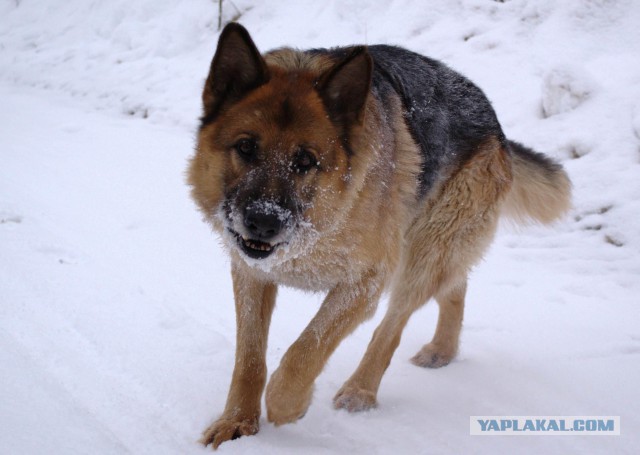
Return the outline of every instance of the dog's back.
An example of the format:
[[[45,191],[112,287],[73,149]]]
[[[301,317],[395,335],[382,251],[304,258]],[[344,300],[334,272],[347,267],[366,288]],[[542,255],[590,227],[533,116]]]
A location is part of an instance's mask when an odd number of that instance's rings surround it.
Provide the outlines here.
[[[502,131],[491,105],[482,91],[463,76],[453,71],[442,63],[398,47],[380,45],[368,47],[374,61],[373,88],[383,100],[391,90],[399,95],[404,105],[406,122],[414,139],[419,146],[424,161],[420,181],[421,185],[420,194],[424,195],[431,189],[440,171],[452,167],[457,167],[471,156],[480,144],[492,136],[502,138]]]

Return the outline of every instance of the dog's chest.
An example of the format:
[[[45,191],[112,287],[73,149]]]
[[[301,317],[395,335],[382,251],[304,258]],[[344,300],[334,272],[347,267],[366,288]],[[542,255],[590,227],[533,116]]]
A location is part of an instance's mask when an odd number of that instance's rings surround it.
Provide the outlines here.
[[[268,280],[281,285],[314,292],[325,292],[330,290],[340,283],[357,281],[363,273],[364,266],[353,260],[349,248],[320,251],[316,251],[312,254],[299,258],[295,258],[268,268],[252,267],[253,271]]]

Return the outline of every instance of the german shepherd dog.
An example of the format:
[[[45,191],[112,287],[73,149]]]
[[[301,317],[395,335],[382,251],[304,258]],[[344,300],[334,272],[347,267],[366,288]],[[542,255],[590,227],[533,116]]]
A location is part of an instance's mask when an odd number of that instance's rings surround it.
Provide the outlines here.
[[[328,293],[318,312],[285,354],[266,387],[267,420],[278,426],[302,418],[311,402],[315,380],[342,339],[373,314],[383,291],[390,290],[388,311],[374,333],[362,362],[334,397],[334,406],[352,412],[375,408],[378,387],[411,314],[433,297],[440,307],[434,338],[411,359],[417,366],[435,368],[447,365],[457,353],[468,274],[492,241],[500,214],[549,223],[559,218],[570,206],[571,183],[559,163],[505,137],[489,101],[478,87],[442,63],[398,47],[379,45],[298,51],[287,47],[261,55],[244,27],[232,22],[222,31],[203,91],[203,115],[188,175],[192,195],[206,219],[220,235],[230,256],[237,322],[236,357],[229,394],[223,414],[205,432],[200,442],[218,447],[222,442],[258,432],[262,396],[267,378],[265,355],[269,327],[278,285]]]

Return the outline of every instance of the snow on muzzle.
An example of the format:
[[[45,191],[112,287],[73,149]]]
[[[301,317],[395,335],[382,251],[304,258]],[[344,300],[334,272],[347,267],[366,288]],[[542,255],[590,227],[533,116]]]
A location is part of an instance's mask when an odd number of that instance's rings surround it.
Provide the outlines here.
[[[262,259],[268,257],[280,245],[286,243],[290,229],[292,218],[291,211],[270,200],[258,200],[248,204],[243,213],[241,230],[238,232],[231,230],[234,235],[241,250],[248,256],[255,259]]]

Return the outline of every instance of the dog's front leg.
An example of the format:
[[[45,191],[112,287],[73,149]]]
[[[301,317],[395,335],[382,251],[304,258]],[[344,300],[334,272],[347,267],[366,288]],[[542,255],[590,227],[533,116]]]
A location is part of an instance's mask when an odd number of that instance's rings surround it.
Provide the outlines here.
[[[252,435],[258,432],[261,406],[261,399],[266,380],[266,365],[265,358],[269,326],[274,306],[277,288],[273,283],[265,283],[254,278],[246,269],[232,266],[232,273],[237,322],[235,364],[230,388],[224,412],[204,433],[201,442],[205,445],[211,444],[216,448],[225,441],[247,435]]]
[[[340,284],[329,292],[318,312],[300,336],[288,350],[277,369],[272,375],[267,388],[266,397],[267,419],[277,425],[294,422],[305,414],[311,401],[314,381],[322,370],[326,362],[343,338],[353,331],[362,321],[373,314],[383,288],[383,278],[381,274],[370,272],[358,282]]]

